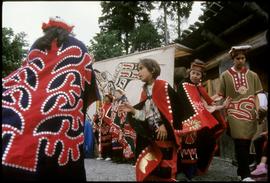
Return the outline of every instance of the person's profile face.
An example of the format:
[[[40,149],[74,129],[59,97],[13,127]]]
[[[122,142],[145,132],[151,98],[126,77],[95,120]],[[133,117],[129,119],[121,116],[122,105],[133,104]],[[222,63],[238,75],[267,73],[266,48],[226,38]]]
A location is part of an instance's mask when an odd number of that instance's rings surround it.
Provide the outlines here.
[[[139,64],[138,69],[139,74],[138,72],[138,74],[141,81],[145,82],[149,81],[153,79],[153,75],[152,74],[143,64]]]

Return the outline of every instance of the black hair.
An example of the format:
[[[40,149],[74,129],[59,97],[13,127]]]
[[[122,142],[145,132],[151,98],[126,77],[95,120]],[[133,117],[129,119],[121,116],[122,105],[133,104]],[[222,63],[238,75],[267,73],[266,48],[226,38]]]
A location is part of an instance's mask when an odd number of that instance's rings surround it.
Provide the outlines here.
[[[50,50],[51,48],[51,44],[54,39],[58,40],[57,41],[57,46],[60,47],[67,39],[70,33],[66,30],[62,28],[58,27],[51,27],[44,30],[45,35],[41,37],[36,40],[33,47],[34,47],[41,50],[45,51],[46,50]]]

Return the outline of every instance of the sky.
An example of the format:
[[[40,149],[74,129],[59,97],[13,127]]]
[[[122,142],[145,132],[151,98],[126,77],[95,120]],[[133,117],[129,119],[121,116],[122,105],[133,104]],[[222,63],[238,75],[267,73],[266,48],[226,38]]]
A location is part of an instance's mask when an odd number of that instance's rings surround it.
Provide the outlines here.
[[[24,38],[29,42],[29,47],[33,44],[35,40],[43,35],[41,27],[43,22],[47,23],[50,17],[59,16],[68,23],[75,26],[73,30],[75,37],[82,41],[85,45],[90,45],[90,41],[96,34],[100,32],[98,23],[98,19],[102,14],[102,9],[100,5],[100,1],[40,1],[36,2],[32,1],[15,1],[11,2],[3,2],[2,11],[2,27],[8,27],[12,28],[15,34],[20,32],[24,32],[28,35]],[[193,7],[194,7],[189,19],[183,26],[185,28],[194,23],[202,12],[200,8],[200,1],[195,1]],[[151,14],[151,18],[154,22],[159,15],[158,11],[153,11]]]

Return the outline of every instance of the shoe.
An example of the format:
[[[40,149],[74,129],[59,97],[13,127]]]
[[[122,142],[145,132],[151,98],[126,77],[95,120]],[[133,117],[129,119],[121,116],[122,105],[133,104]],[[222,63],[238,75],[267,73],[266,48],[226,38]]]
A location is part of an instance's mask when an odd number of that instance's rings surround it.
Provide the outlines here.
[[[255,177],[267,174],[267,170],[265,165],[264,164],[261,164],[257,165],[257,166],[255,170],[251,172],[251,175]]]
[[[247,182],[255,182],[255,180],[250,177],[245,177],[247,178],[242,179],[242,181]]]
[[[98,157],[98,158],[95,159],[97,160],[102,160],[103,158],[102,157]]]
[[[112,158],[108,157],[104,160],[106,161],[110,161],[111,159]]]

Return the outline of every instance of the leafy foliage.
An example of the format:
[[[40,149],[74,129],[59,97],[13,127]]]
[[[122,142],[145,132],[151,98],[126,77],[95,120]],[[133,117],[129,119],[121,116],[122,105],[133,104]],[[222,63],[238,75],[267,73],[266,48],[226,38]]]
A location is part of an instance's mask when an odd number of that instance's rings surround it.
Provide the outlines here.
[[[181,23],[182,23],[184,19],[188,19],[192,9],[193,1],[188,2],[172,1],[172,8],[173,12],[175,12],[177,19],[177,30],[178,38],[182,37],[181,36]]]
[[[24,49],[28,44],[26,40],[25,39],[26,34],[23,32],[16,34],[14,34],[14,32],[11,28],[7,28],[3,27],[2,30],[2,62],[3,64],[2,77],[5,77],[20,67],[22,63],[22,60],[26,57],[27,51],[28,50]]]
[[[162,43],[166,45],[170,42],[171,35],[173,32],[177,32],[177,39],[179,39],[181,35],[182,32],[181,27],[182,22],[186,19],[188,19],[192,9],[193,1],[183,1],[185,2],[179,1],[157,1],[159,10],[160,10],[164,13],[159,18],[158,16],[157,22],[156,24],[159,31],[163,36],[162,41]],[[168,21],[169,20],[170,20],[174,22],[172,28],[170,28]]]
[[[92,46],[88,47],[89,52],[93,54],[95,58],[95,61],[99,61],[105,59],[123,55],[122,51],[123,49],[123,44],[122,42],[118,40],[118,32],[116,31],[111,31],[109,32],[102,32],[97,34],[94,38],[95,39],[90,41],[91,45]]]
[[[143,24],[142,24],[138,27],[131,33],[131,37],[132,47],[131,52],[138,51],[155,48],[161,46],[161,41],[162,36],[159,35],[153,24],[149,23],[145,23]]]
[[[158,47],[168,44],[170,39],[169,28],[167,24],[167,19],[172,20],[176,26],[173,27],[173,31],[178,33],[178,38],[181,32],[180,26],[183,20],[189,17],[192,7],[193,2],[165,1],[101,1],[102,15],[98,20],[101,32],[95,36],[93,40],[90,41],[89,51],[95,55],[96,62],[97,61],[135,52]],[[161,12],[161,16],[157,19],[157,23],[153,24],[150,19],[150,12],[157,6]]]
[[[103,16],[99,18],[99,20],[101,31],[107,32],[115,30],[118,31],[118,41],[120,41],[124,43],[124,49],[127,55],[129,53],[130,43],[130,33],[135,29],[136,25],[137,24],[146,23],[150,21],[149,17],[150,11],[153,7],[151,2],[145,1],[105,1],[101,2]]]

